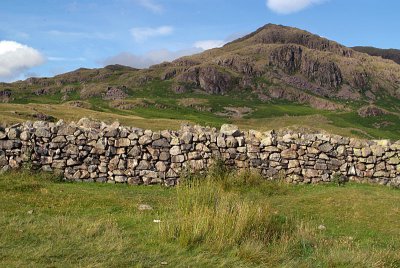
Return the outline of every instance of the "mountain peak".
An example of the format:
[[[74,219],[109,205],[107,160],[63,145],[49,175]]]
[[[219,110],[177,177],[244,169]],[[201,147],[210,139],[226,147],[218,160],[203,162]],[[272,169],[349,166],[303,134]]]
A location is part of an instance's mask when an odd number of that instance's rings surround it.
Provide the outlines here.
[[[344,46],[315,34],[313,34],[307,31],[292,27],[280,25],[270,23],[261,27],[255,31],[228,44],[237,44],[243,42],[249,45],[260,44],[295,44],[303,46],[312,49],[331,52],[344,56],[348,56],[348,57],[352,55],[352,50]]]

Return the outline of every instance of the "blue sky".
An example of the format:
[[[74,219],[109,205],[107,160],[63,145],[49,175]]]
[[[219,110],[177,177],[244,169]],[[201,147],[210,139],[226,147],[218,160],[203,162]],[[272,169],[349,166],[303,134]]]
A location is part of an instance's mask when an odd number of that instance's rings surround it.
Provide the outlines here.
[[[44,0],[37,1],[26,0],[0,0],[0,81],[11,81],[32,76],[50,76],[83,67],[92,68],[101,67],[107,64],[120,63],[142,68],[155,63],[198,52],[208,48],[219,46],[232,39],[253,31],[267,23],[281,24],[301,28],[339,42],[347,46],[362,45],[370,45],[383,48],[400,48],[399,19],[400,1],[390,0],[207,0],[200,1],[192,0]]]

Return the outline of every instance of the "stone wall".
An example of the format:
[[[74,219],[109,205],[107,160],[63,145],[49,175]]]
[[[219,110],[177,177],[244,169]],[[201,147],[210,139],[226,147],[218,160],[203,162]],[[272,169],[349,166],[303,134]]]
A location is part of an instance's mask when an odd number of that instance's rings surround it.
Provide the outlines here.
[[[333,135],[284,132],[276,133],[272,131],[262,133],[255,131],[242,132],[234,126],[224,124],[219,131],[214,128],[195,126],[183,126],[180,131],[154,131],[120,126],[117,122],[110,125],[82,118],[78,123],[67,123],[27,122],[0,129],[0,167],[3,171],[28,166],[34,169],[59,172],[68,180],[98,182],[141,184],[161,183],[174,186],[179,180],[179,174],[184,170],[205,170],[216,159],[221,159],[228,165],[239,169],[246,168],[256,169],[267,178],[285,177],[291,183],[312,183],[327,182],[339,178],[363,182],[371,182],[396,186],[400,186],[400,141],[392,142],[388,140],[372,141],[354,139]]]

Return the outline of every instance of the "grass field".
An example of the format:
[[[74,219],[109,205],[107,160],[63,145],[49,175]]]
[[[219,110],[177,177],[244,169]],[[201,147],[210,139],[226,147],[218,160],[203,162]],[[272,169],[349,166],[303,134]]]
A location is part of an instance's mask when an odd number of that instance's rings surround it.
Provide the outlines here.
[[[39,114],[51,115],[55,120],[76,121],[83,117],[87,117],[107,122],[118,121],[125,125],[155,130],[166,129],[178,129],[182,123],[200,124],[219,128],[223,123],[233,123],[244,129],[267,130],[284,128],[321,130],[340,135],[373,139],[400,139],[400,118],[398,101],[388,96],[380,96],[377,105],[391,112],[388,114],[365,118],[358,115],[357,110],[368,103],[361,101],[335,101],[347,107],[342,111],[329,111],[315,109],[308,105],[282,100],[261,101],[255,93],[248,90],[233,90],[224,95],[211,95],[199,90],[191,89],[184,93],[176,93],[171,90],[171,81],[164,81],[154,80],[142,86],[132,87],[127,90],[128,97],[121,101],[132,105],[125,108],[115,105],[114,101],[101,99],[101,90],[106,88],[106,85],[93,83],[93,95],[82,95],[82,84],[69,84],[75,90],[62,94],[59,88],[55,87],[46,95],[37,95],[33,92],[42,88],[37,86],[24,90],[16,90],[14,98],[10,103],[0,103],[0,124],[10,124],[30,120],[36,120],[32,115]],[[226,112],[230,110],[247,110],[248,112],[233,115]],[[74,102],[80,102],[81,107],[70,106]],[[186,100],[191,100],[194,105],[185,105]],[[114,81],[110,78],[107,84],[113,85]]]
[[[7,267],[278,267],[400,267],[400,191],[386,187],[356,184],[351,184],[341,187],[335,185],[293,186],[278,182],[270,183],[251,173],[236,174],[224,172],[210,172],[207,178],[190,177],[179,187],[175,188],[98,184],[70,183],[60,182],[51,174],[40,174],[25,172],[0,174],[0,267]],[[140,203],[152,206],[153,210],[138,210]]]
[[[323,130],[335,134],[372,139],[385,138],[396,140],[400,139],[400,130],[399,117],[395,115],[387,115],[375,118],[362,118],[353,112],[342,113],[322,111],[293,104],[260,104],[253,107],[254,113],[242,118],[232,118],[222,117],[207,111],[198,111],[189,107],[181,107],[176,104],[163,103],[164,108],[152,107],[140,107],[129,110],[121,110],[110,107],[102,100],[90,100],[91,109],[74,107],[63,104],[0,104],[0,115],[2,124],[9,124],[31,120],[37,120],[31,115],[41,113],[53,116],[56,120],[61,119],[68,121],[76,121],[83,117],[87,117],[108,122],[118,121],[125,125],[155,130],[168,129],[178,129],[182,123],[187,123],[207,125],[219,128],[223,123],[233,123],[244,129],[268,130],[281,128]],[[218,112],[221,108],[215,108]]]

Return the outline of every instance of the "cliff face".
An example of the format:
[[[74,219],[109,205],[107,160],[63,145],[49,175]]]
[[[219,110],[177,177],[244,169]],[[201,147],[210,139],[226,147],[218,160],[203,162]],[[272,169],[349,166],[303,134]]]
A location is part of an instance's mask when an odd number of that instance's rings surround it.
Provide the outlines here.
[[[312,81],[319,86],[329,88],[337,88],[342,84],[343,80],[340,68],[338,66],[335,62],[327,61],[320,59],[315,59],[306,54],[303,56],[303,51],[301,46],[285,45],[274,50],[270,55],[270,65],[278,67],[288,74],[294,74],[299,73],[304,76],[310,81]]]

